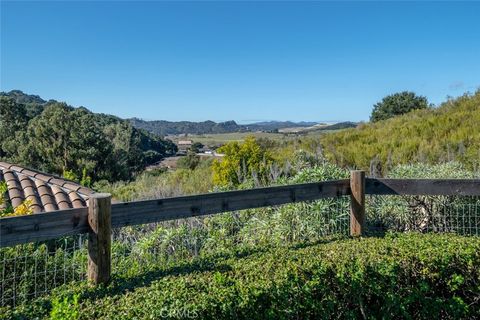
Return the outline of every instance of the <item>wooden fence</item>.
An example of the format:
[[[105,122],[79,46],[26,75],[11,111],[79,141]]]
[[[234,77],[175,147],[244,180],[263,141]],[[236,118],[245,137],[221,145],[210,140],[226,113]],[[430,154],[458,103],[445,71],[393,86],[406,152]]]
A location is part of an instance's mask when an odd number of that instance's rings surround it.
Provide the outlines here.
[[[354,237],[364,234],[365,212],[365,194],[384,195],[441,195],[480,196],[480,179],[381,179],[365,178],[365,171],[352,171],[350,179],[252,189],[140,201],[112,204],[110,195],[101,193],[92,195],[89,200],[88,208],[71,209],[23,216],[0,218],[0,248],[24,243],[54,239],[65,236],[85,233],[89,233],[88,249],[89,253],[88,268],[88,278],[95,283],[103,283],[109,281],[111,265],[111,229],[120,227],[150,223],[255,208],[344,196],[351,196],[350,233]]]

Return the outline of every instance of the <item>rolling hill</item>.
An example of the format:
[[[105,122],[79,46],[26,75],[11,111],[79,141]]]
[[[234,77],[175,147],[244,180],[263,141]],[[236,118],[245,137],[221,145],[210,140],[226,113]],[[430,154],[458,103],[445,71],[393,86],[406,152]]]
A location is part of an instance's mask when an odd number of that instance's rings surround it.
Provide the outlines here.
[[[320,138],[327,158],[342,166],[346,166],[364,169],[368,169],[372,160],[376,157],[386,171],[391,165],[415,162],[436,163],[450,161],[459,161],[471,169],[479,169],[480,162],[480,90],[473,94],[466,94],[458,98],[448,100],[436,108],[415,111],[386,120],[373,123],[362,124],[355,128],[325,135]]]

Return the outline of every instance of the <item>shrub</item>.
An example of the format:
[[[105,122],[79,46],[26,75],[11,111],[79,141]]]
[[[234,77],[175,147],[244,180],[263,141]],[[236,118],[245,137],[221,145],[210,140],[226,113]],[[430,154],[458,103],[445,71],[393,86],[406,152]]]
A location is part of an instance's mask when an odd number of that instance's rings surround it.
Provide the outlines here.
[[[259,145],[254,137],[252,136],[246,138],[244,142],[240,144],[237,142],[230,142],[218,149],[217,152],[225,154],[221,161],[215,160],[212,167],[214,176],[213,180],[216,185],[223,186],[236,186],[255,175],[259,181],[266,183],[269,167],[272,162],[272,157],[267,151]]]
[[[177,162],[177,167],[183,169],[187,169],[194,170],[199,164],[201,160],[200,161],[200,156],[198,156],[195,152],[189,151],[185,157],[180,158]]]
[[[367,238],[324,241],[316,244],[286,247],[267,247],[237,251],[206,257],[172,265],[156,265],[157,272],[140,278],[115,278],[107,288],[92,288],[85,284],[67,287],[49,297],[38,299],[15,309],[5,308],[0,313],[0,318],[46,318],[52,309],[50,301],[66,296],[79,295],[79,319],[105,319],[160,318],[166,314],[175,319],[186,319],[192,317],[203,319],[297,319],[364,318],[457,319],[478,318],[480,314],[478,297],[480,293],[480,237],[463,237],[450,234],[412,234],[390,234],[383,238]]]
[[[79,318],[79,310],[78,301],[79,295],[77,294],[71,297],[67,296],[62,299],[58,297],[53,298],[52,303],[52,309],[50,313],[50,320],[75,320]]]

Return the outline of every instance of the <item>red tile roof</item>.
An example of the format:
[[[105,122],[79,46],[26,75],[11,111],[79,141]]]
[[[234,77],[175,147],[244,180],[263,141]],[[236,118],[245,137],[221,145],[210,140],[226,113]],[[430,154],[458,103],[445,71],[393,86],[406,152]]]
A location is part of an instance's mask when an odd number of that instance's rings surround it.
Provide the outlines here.
[[[45,212],[73,208],[86,207],[88,198],[94,191],[79,184],[63,178],[38,171],[22,167],[4,162],[0,162],[0,182],[5,180],[8,190],[5,196],[6,201],[11,204],[14,208],[18,206],[25,200],[31,200],[32,204],[32,209],[34,213]]]

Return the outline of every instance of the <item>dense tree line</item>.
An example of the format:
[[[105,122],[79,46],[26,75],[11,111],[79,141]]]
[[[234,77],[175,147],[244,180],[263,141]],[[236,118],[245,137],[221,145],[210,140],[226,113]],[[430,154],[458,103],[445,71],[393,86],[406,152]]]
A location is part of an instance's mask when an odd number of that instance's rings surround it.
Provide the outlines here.
[[[104,179],[112,181],[129,179],[136,173],[141,171],[148,165],[158,161],[165,156],[176,152],[176,147],[171,141],[165,140],[144,130],[135,129],[128,121],[109,115],[93,113],[83,107],[75,108],[53,100],[47,102],[35,96],[21,95],[18,90],[12,93],[1,93],[0,98],[0,158],[53,173],[62,174],[69,172],[71,176],[81,177],[86,174],[95,180]]]

